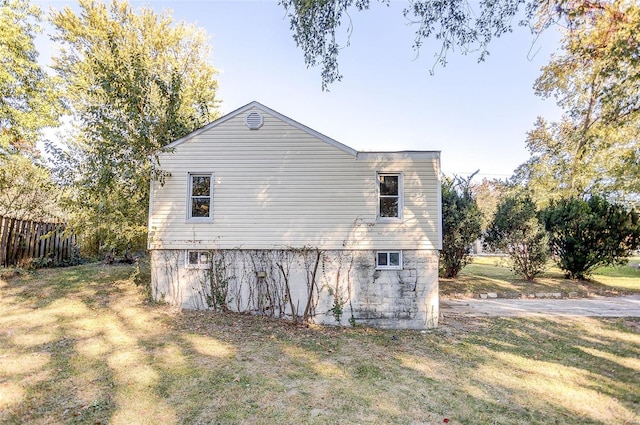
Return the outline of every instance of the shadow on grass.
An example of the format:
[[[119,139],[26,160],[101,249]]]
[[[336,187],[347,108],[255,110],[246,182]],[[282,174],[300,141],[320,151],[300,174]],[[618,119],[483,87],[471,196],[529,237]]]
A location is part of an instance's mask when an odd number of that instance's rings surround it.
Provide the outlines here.
[[[524,400],[534,398],[546,403],[553,402],[555,409],[573,410],[572,417],[582,423],[637,423],[640,419],[640,382],[636,379],[640,371],[640,321],[636,319],[604,319],[584,318],[573,321],[562,319],[505,319],[490,320],[492,331],[486,335],[476,334],[469,337],[468,341],[475,347],[484,347],[492,352],[492,357],[501,360],[507,373],[493,375],[503,386],[510,387],[510,396]],[[608,421],[602,407],[607,405],[606,412],[611,415]]]
[[[446,417],[453,424],[511,424],[638,423],[638,382],[640,337],[634,321],[511,319],[445,322],[441,328],[428,331],[387,331],[363,328],[302,327],[252,316],[206,312],[178,312],[166,306],[145,304],[140,291],[132,282],[133,268],[92,265],[17,278],[0,287],[0,423],[201,423],[296,424],[300,423],[441,424]]]

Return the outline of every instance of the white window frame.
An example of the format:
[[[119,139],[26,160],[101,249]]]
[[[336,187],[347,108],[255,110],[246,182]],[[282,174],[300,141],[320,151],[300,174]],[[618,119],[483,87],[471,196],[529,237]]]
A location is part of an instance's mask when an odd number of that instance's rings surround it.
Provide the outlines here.
[[[206,268],[210,265],[211,261],[211,253],[207,250],[185,250],[185,267],[189,269],[202,269]],[[190,260],[191,254],[196,254],[198,262],[196,263],[191,263]]]
[[[375,262],[376,266],[376,270],[403,270],[403,256],[401,250],[390,250],[388,251],[376,251]],[[390,254],[398,254],[399,258],[399,265],[390,265]],[[379,254],[386,254],[387,264],[385,265],[379,265]]]
[[[403,219],[404,200],[403,173],[401,172],[376,172],[376,222],[395,222],[402,221]],[[398,217],[382,217],[380,210],[380,202],[382,197],[380,187],[380,176],[398,176]]]
[[[186,216],[187,221],[192,222],[213,222],[213,206],[214,172],[189,172],[187,178],[187,206],[186,210],[187,218]],[[209,217],[192,217],[193,181],[194,177],[210,177],[209,200]]]

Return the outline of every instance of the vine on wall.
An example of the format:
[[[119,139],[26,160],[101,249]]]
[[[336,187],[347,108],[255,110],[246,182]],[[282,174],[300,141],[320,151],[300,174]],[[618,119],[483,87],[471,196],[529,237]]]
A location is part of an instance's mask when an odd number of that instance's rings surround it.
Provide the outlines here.
[[[333,257],[331,264],[327,264],[328,260],[326,256],[323,258],[322,265],[323,287],[331,298],[331,306],[327,313],[332,315],[336,322],[341,323],[346,304],[349,303],[350,311],[351,315],[349,321],[350,324],[354,325],[355,321],[353,309],[351,302],[352,272],[355,259],[354,255],[338,255]],[[327,270],[330,266],[333,269],[333,273]],[[335,280],[330,278],[335,275]],[[346,275],[346,278],[341,277]]]
[[[316,248],[306,247],[301,249],[271,250],[209,250],[210,262],[203,275],[199,277],[199,293],[208,308],[223,311],[231,309],[275,318],[289,318],[296,322],[308,322],[315,316],[321,290],[319,286],[319,267],[325,255],[323,251]],[[304,280],[306,289],[304,293],[296,292],[300,279]]]
[[[224,252],[219,252],[218,258],[214,259],[212,253],[210,253],[211,259],[209,264],[209,268],[206,269],[206,275],[208,286],[208,291],[205,291],[205,297],[208,307],[218,311],[228,311],[227,302],[229,294],[229,282],[230,278],[225,275]]]
[[[203,269],[186,268],[184,250],[152,251],[157,267],[153,267],[154,279],[154,299],[167,301],[187,308],[237,311],[276,318],[286,318],[298,323],[314,321],[356,325],[356,314],[358,320],[371,321],[382,320],[419,319],[427,287],[419,286],[421,267],[410,262],[404,270],[384,273],[376,269],[371,252],[354,250],[336,251],[325,251],[312,247],[276,250],[208,249],[208,261]],[[431,317],[426,317],[427,323],[437,323],[437,308],[431,308]]]

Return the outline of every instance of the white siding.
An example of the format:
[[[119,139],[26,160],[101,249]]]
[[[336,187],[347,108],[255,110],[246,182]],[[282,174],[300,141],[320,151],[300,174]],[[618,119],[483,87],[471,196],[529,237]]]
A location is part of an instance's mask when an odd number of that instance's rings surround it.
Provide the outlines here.
[[[249,130],[244,123],[245,116],[254,109],[249,109],[176,145],[173,152],[160,156],[160,168],[170,173],[162,187],[156,181],[152,186],[149,248],[154,249],[233,249],[272,249],[309,246],[326,249],[440,249],[439,154],[360,154],[356,156],[264,111],[259,111],[264,117],[264,125],[258,130]],[[404,181],[404,219],[398,223],[376,223],[376,174],[380,172],[402,172]],[[187,181],[189,173],[214,172],[213,223],[192,223],[187,220]]]

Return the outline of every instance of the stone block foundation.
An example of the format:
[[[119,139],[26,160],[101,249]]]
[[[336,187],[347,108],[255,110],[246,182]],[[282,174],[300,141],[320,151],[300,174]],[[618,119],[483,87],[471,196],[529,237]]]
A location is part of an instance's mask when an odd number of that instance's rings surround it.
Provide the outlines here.
[[[374,250],[319,250],[315,249],[249,250],[228,250],[193,250],[191,262],[186,250],[151,250],[153,298],[187,309],[206,309],[225,310],[333,325],[361,324],[367,326],[386,328],[423,329],[437,327],[439,312],[438,281],[438,250],[403,250],[403,270],[376,270]],[[194,264],[193,256],[198,256],[198,264]]]

